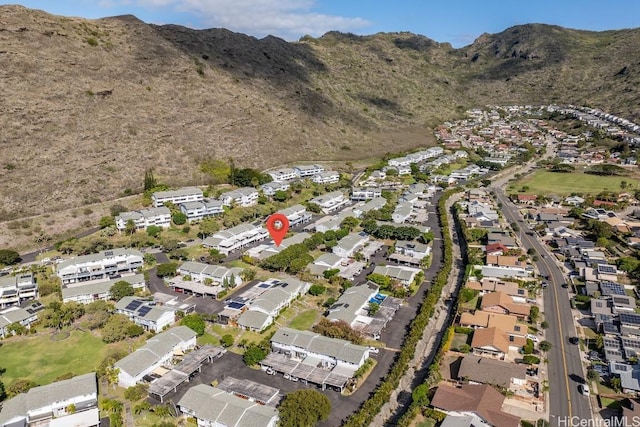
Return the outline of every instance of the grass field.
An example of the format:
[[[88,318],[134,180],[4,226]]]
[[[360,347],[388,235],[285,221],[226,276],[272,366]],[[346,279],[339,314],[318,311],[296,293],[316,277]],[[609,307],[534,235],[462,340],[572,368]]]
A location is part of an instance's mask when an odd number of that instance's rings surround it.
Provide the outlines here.
[[[289,327],[299,330],[309,330],[316,320],[318,316],[318,311],[314,310],[308,310],[300,313],[290,322]]]
[[[581,172],[565,173],[559,173],[542,170],[538,170],[531,175],[529,175],[508,186],[507,192],[520,192],[523,186],[530,187],[524,192],[531,194],[544,194],[569,195],[573,193],[594,195],[603,191],[612,191],[616,192],[621,191],[620,183],[625,180],[628,185],[630,190],[636,189],[640,183],[639,179],[632,177],[610,176],[602,176],[587,174]]]
[[[77,376],[93,371],[110,351],[124,347],[126,343],[111,344],[107,345],[98,337],[90,333],[75,330],[68,338],[58,341],[52,340],[52,335],[43,333],[36,336],[21,337],[5,341],[0,348],[0,366],[7,369],[2,376],[3,381],[7,386],[17,379],[30,379],[41,385],[50,384],[56,377],[70,372]]]

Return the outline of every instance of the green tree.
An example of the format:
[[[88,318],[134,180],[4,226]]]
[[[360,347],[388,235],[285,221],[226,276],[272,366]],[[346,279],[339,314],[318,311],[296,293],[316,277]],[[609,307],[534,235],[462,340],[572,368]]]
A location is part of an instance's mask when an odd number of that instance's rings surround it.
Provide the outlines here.
[[[21,393],[25,393],[32,388],[37,387],[37,385],[34,381],[25,379],[17,379],[8,386],[6,391],[9,396],[13,397]]]
[[[461,302],[466,303],[470,301],[475,297],[477,293],[472,289],[465,287],[460,290],[459,294],[459,298]]]
[[[273,200],[277,201],[278,202],[282,202],[286,201],[289,197],[289,195],[286,191],[280,190],[276,190],[273,196]]]
[[[264,359],[267,355],[267,351],[261,347],[254,344],[250,344],[247,348],[243,356],[243,360],[246,365],[251,366],[255,365]]]
[[[255,279],[257,273],[255,269],[253,268],[244,268],[240,274],[240,276],[244,282],[248,282]]]
[[[121,341],[129,336],[129,328],[131,325],[135,325],[132,321],[128,319],[126,315],[120,314],[113,314],[105,324],[101,331],[102,339],[105,343],[111,343]]]
[[[349,231],[353,231],[358,225],[359,224],[359,220],[355,217],[349,216],[350,217],[346,217],[341,223],[339,227],[348,229]]]
[[[165,263],[158,265],[156,273],[158,277],[172,277],[176,275],[178,264],[173,262],[168,262],[170,263]]]
[[[370,316],[374,316],[379,310],[381,305],[375,302],[370,302],[368,305],[368,312]]]
[[[177,211],[172,214],[172,222],[176,225],[182,225],[186,223],[188,218],[187,218],[186,214],[180,211]]]
[[[214,234],[220,230],[220,226],[219,221],[212,217],[208,217],[200,221],[199,226],[199,230],[200,230],[198,234],[200,238],[205,238],[213,234]]]
[[[233,345],[234,341],[234,339],[232,335],[230,334],[226,334],[221,337],[221,345],[226,348],[230,347]]]
[[[412,395],[412,401],[416,403],[419,407],[423,407],[428,405],[429,401],[428,399],[429,385],[425,383],[419,385],[413,390]]]
[[[201,336],[204,334],[206,326],[203,317],[199,314],[191,314],[185,315],[182,319],[180,324],[189,328],[196,332],[197,336]]]
[[[590,381],[598,381],[600,377],[598,371],[597,371],[593,369],[589,369],[587,372],[587,379]]]
[[[103,216],[99,221],[99,225],[101,229],[107,228],[109,227],[113,227],[116,225],[115,220],[112,216]]]
[[[326,287],[322,285],[318,284],[313,284],[309,289],[308,293],[312,295],[313,296],[318,296],[322,294],[326,291]]]
[[[130,400],[128,401],[134,402],[146,397],[148,388],[148,384],[140,383],[125,389],[124,395],[125,399]]]
[[[536,322],[539,316],[539,311],[540,313],[539,307],[535,305],[532,305],[530,309],[530,313],[529,317],[531,322]]]
[[[539,349],[544,352],[548,352],[551,348],[552,346],[550,342],[545,340],[539,343],[538,346]]]
[[[131,235],[135,233],[137,229],[135,222],[131,219],[129,219],[125,224],[125,230],[126,234]]]
[[[0,249],[0,264],[7,265],[12,265],[17,263],[21,260],[20,255],[17,251],[9,249]]]
[[[327,420],[331,410],[331,404],[328,397],[316,390],[310,389],[303,389],[292,392],[286,395],[279,407],[280,419],[280,427],[314,427],[318,422]]]
[[[119,280],[110,288],[111,299],[118,301],[127,296],[131,296],[135,294],[134,289],[132,285],[128,282],[123,280]]]
[[[153,174],[153,170],[148,168],[145,172],[144,179],[144,191],[148,191],[153,189],[157,186],[157,182]]]
[[[155,225],[151,225],[146,228],[147,235],[153,238],[154,238],[158,237],[162,231],[162,227]]]
[[[621,383],[621,378],[617,376],[612,376],[610,379],[610,385],[613,390],[617,393],[621,392],[622,388]]]

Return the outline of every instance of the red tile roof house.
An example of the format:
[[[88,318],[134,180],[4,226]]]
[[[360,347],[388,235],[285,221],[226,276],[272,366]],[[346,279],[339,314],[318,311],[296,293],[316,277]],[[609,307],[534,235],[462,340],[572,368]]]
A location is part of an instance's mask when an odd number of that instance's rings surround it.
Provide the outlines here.
[[[616,203],[614,202],[599,200],[594,200],[593,204],[591,204],[595,207],[602,207],[600,206],[612,207],[616,206]]]
[[[494,256],[503,255],[507,253],[508,249],[505,245],[499,242],[495,243],[494,243],[486,245],[486,255],[492,255]]]
[[[535,203],[537,199],[537,195],[533,194],[518,194],[517,197],[517,202],[521,204],[527,204],[531,205]]]
[[[516,316],[518,319],[523,320],[529,316],[531,307],[529,304],[517,303],[514,302],[512,297],[503,292],[498,291],[490,293],[484,295],[481,302],[481,309],[485,311],[502,314],[508,314]]]
[[[465,384],[460,387],[453,386],[446,383],[440,383],[431,401],[433,407],[450,415],[468,415],[479,418],[485,423],[495,427],[520,427],[520,417],[502,411],[502,407],[505,397],[492,387],[488,385]]]

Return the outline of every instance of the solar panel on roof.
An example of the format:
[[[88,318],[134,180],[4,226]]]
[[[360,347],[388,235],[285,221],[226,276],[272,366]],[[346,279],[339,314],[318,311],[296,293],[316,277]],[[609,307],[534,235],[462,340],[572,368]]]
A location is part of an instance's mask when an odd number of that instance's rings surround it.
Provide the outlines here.
[[[619,331],[616,325],[612,322],[606,322],[604,323],[603,324],[603,329],[604,333],[616,334],[620,332]]]
[[[232,303],[228,304],[228,307],[234,309],[238,309],[238,310],[242,308],[245,304],[240,303],[236,302],[230,302]]]
[[[138,300],[135,300],[131,302],[125,307],[125,310],[129,310],[133,311],[135,310],[142,305],[142,302]]]
[[[267,283],[263,283],[257,286],[260,288],[265,288],[265,289],[270,287],[271,286]]]
[[[617,283],[613,282],[601,282],[600,284],[600,288],[602,292],[603,295],[626,295],[625,291],[623,286]]]
[[[598,272],[600,272],[610,274],[616,274],[616,268],[610,265],[604,265],[600,264],[599,266],[598,264]]]
[[[145,306],[139,309],[138,315],[142,317],[146,316],[152,309],[152,307]]]
[[[623,324],[624,323],[635,325],[640,325],[640,315],[633,314],[629,313],[621,313],[619,314],[620,320]]]

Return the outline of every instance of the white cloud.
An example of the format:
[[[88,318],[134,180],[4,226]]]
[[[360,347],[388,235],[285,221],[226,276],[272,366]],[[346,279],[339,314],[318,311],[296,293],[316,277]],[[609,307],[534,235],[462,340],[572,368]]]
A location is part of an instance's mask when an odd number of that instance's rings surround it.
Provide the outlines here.
[[[194,14],[198,23],[201,28],[223,27],[234,31],[247,33],[259,37],[271,34],[290,40],[297,39],[303,35],[319,36],[330,30],[347,31],[352,31],[371,25],[367,20],[357,17],[352,18],[318,13],[316,0],[132,0],[125,1],[149,8],[167,8],[176,12]],[[170,21],[169,17],[164,19]]]

